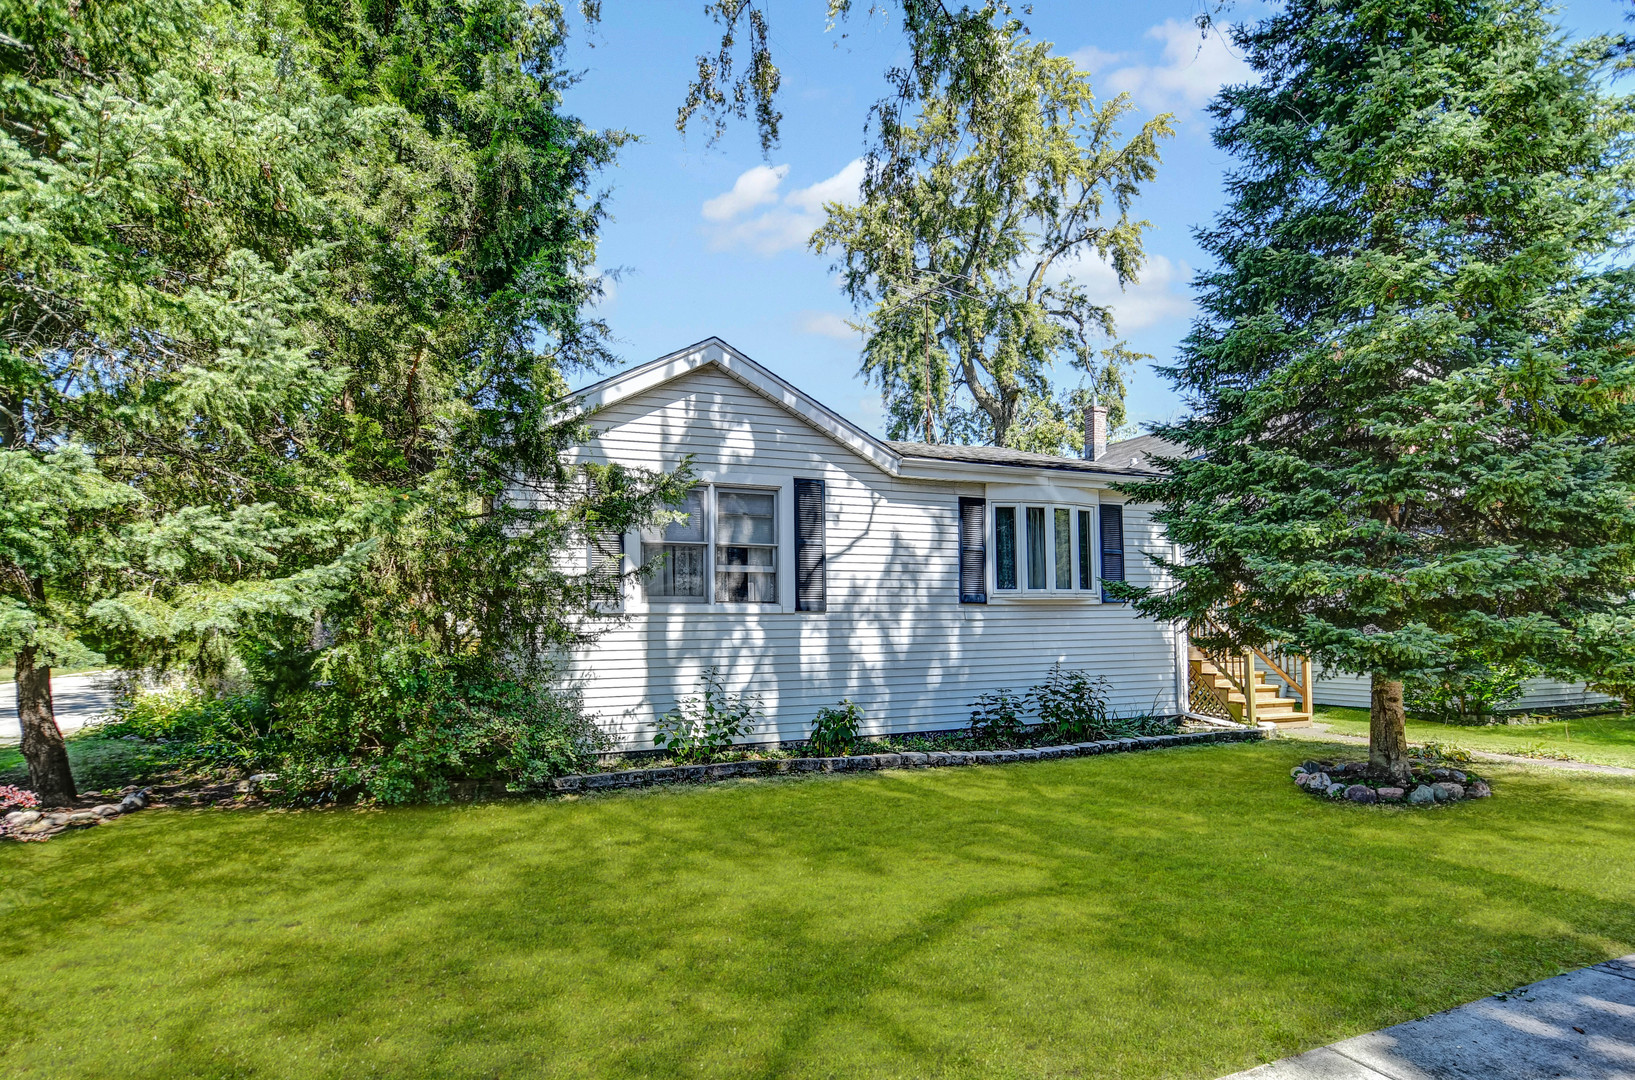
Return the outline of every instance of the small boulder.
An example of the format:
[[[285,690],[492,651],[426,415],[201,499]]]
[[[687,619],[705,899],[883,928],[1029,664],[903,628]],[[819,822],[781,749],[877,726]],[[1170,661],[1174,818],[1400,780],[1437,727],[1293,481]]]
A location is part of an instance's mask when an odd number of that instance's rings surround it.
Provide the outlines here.
[[[1378,797],[1374,789],[1362,784],[1354,784],[1347,787],[1344,792],[1345,798],[1351,801],[1361,803],[1374,803],[1378,801]]]
[[[1455,782],[1441,782],[1434,786],[1438,794],[1438,801],[1459,801],[1465,797],[1465,789],[1463,785]]]
[[[34,810],[19,810],[5,814],[4,823],[11,828],[21,828],[38,822],[43,816],[41,812]]]
[[[87,810],[73,812],[67,816],[65,824],[78,827],[99,824],[101,819],[96,813]]]
[[[1419,805],[1431,804],[1437,801],[1434,791],[1430,786],[1421,784],[1407,797],[1410,804]]]
[[[1327,774],[1322,772],[1307,773],[1299,782],[1309,790],[1316,792],[1326,791],[1331,782]]]
[[[1316,774],[1323,771],[1322,766],[1314,760],[1307,760],[1301,766],[1302,770],[1308,773]]]
[[[1490,797],[1492,793],[1490,786],[1484,781],[1478,780],[1467,789],[1467,796],[1473,799],[1477,799]]]
[[[121,813],[120,806],[113,804],[101,804],[91,808],[90,812],[101,818],[111,818],[117,816]]]
[[[1298,781],[1300,777],[1308,774],[1308,770],[1303,766],[1296,766],[1291,770],[1290,775]]]
[[[1405,790],[1400,787],[1389,786],[1377,789],[1377,796],[1382,801],[1400,801],[1405,795]]]
[[[1346,786],[1338,783],[1331,783],[1327,788],[1326,793],[1329,798],[1336,799],[1343,797],[1346,791]]]
[[[1455,769],[1449,769],[1449,779],[1462,784],[1467,782],[1467,774],[1461,770]]]

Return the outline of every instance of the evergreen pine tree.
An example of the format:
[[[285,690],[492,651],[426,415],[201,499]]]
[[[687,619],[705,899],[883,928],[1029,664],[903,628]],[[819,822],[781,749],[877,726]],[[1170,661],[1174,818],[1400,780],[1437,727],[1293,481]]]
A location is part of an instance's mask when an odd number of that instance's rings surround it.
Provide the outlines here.
[[[1209,619],[1233,645],[1286,641],[1338,669],[1372,675],[1371,763],[1382,773],[1406,775],[1402,677],[1461,658],[1532,659],[1561,674],[1583,661],[1584,630],[1626,610],[1635,589],[1635,365],[1630,356],[1630,276],[1610,262],[1628,237],[1628,102],[1604,88],[1608,41],[1568,44],[1540,4],[1519,0],[1292,0],[1283,11],[1235,34],[1260,81],[1224,91],[1213,106],[1217,144],[1243,163],[1229,178],[1230,203],[1201,238],[1218,265],[1200,277],[1202,314],[1168,374],[1192,405],[1189,417],[1159,431],[1201,456],[1167,463],[1164,478],[1129,490],[1161,504],[1160,519],[1185,553],[1174,590],[1141,594],[1137,607],[1158,618],[1186,618],[1201,636]]]

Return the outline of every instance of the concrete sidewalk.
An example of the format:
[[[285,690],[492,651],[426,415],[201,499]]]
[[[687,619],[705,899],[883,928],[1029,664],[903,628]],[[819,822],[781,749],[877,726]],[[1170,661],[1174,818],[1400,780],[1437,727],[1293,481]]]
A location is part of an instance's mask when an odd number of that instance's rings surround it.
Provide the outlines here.
[[[1628,1080],[1635,1077],[1635,954],[1460,1006],[1451,1010],[1323,1047],[1237,1074],[1222,1080],[1519,1080],[1570,1078],[1574,1080]]]

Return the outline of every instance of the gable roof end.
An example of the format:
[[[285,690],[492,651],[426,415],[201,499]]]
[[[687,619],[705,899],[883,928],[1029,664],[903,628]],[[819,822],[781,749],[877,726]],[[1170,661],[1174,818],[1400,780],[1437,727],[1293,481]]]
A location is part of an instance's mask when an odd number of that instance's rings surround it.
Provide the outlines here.
[[[579,390],[563,403],[563,419],[606,407],[672,381],[705,367],[714,367],[747,388],[799,418],[890,475],[898,475],[902,459],[898,452],[715,336],[701,342],[636,367]]]

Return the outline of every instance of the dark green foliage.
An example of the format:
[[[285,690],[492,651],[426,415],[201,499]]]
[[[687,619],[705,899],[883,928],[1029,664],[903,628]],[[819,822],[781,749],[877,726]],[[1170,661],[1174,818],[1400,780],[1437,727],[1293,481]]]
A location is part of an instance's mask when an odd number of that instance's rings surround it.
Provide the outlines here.
[[[453,780],[499,781],[518,791],[537,787],[551,777],[585,770],[611,743],[572,694],[547,691],[473,658],[446,659],[428,651],[399,650],[327,657],[320,680],[284,696],[262,692],[209,696],[185,689],[132,696],[121,704],[114,720],[98,730],[99,738],[134,738],[155,749],[167,768],[189,775],[243,776],[256,772],[276,773],[279,779],[266,789],[275,801],[300,805],[361,797],[386,804],[446,800]]]
[[[1488,663],[1477,661],[1445,666],[1430,672],[1417,673],[1405,681],[1405,701],[1408,712],[1420,719],[1449,724],[1477,724],[1491,722],[1498,711],[1522,696],[1524,682],[1538,674],[1538,668],[1522,662]]]
[[[709,762],[730,749],[735,742],[750,736],[762,716],[761,701],[758,695],[733,693],[725,690],[718,672],[713,668],[700,675],[700,695],[684,700],[658,720],[653,744],[678,760],[685,762]]]
[[[1606,41],[1566,43],[1544,8],[1527,0],[1299,0],[1236,34],[1260,81],[1224,90],[1214,105],[1217,145],[1237,158],[1226,209],[1200,239],[1217,264],[1199,277],[1202,314],[1168,374],[1193,405],[1189,417],[1159,432],[1198,455],[1167,464],[1164,479],[1127,490],[1162,507],[1157,516],[1185,554],[1170,592],[1129,589],[1142,612],[1162,619],[1215,620],[1234,644],[1288,643],[1337,667],[1388,682],[1482,657],[1498,661],[1534,660],[1553,672],[1589,671],[1588,630],[1625,610],[1635,592],[1635,358],[1629,350],[1633,282],[1616,258],[1629,236],[1629,101],[1605,89]]]
[[[808,740],[810,751],[819,756],[842,756],[853,752],[861,736],[862,710],[849,700],[843,700],[838,706],[825,708],[819,711],[814,720],[812,730]]]
[[[972,704],[969,732],[971,739],[979,748],[997,748],[1021,745],[1026,732],[1024,716],[1029,708],[1030,694],[1017,695],[1006,688],[979,696]]]
[[[1105,677],[1092,675],[1084,670],[1064,670],[1059,660],[1051,669],[1044,682],[1032,688],[1031,693],[1037,704],[1040,723],[1050,729],[1063,742],[1093,741],[1107,738],[1111,730],[1107,698],[1111,687]]]

